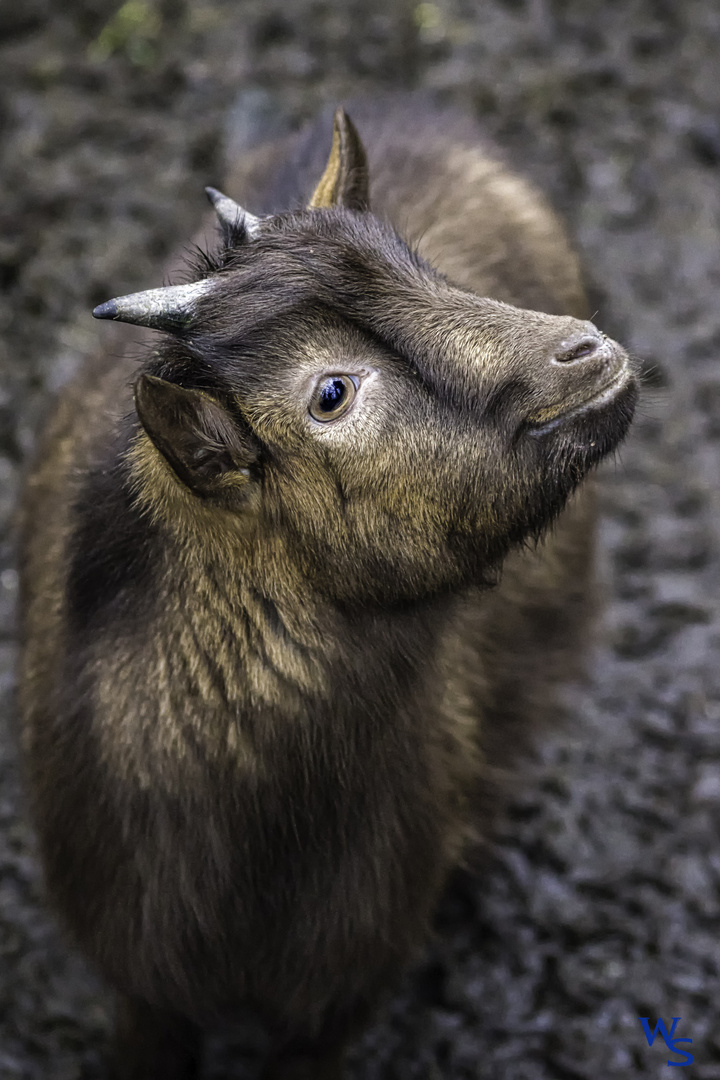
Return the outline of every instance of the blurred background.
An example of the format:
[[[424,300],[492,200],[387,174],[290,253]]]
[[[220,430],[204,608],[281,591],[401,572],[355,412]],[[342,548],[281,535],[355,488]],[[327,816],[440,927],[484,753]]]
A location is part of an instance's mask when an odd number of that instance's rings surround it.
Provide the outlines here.
[[[222,184],[225,157],[297,125],[326,105],[383,90],[416,90],[475,115],[509,160],[535,180],[566,219],[583,260],[597,323],[642,360],[647,381],[638,419],[621,455],[603,469],[598,565],[606,599],[588,685],[574,694],[570,725],[541,739],[535,759],[524,764],[489,859],[479,876],[457,879],[442,906],[426,962],[408,977],[353,1054],[349,1075],[358,1078],[477,1078],[481,1080],[590,1080],[669,1076],[661,1037],[649,1048],[637,1017],[681,1017],[675,1035],[692,1039],[694,1080],[720,1079],[720,119],[720,4],[711,0],[437,0],[192,0],[0,0],[0,1059],[1,1080],[100,1080],[109,1026],[109,998],[46,915],[18,778],[13,729],[14,605],[18,587],[12,552],[12,513],[25,459],[50,396],[104,337],[88,312],[109,297],[161,283],[163,259],[191,236],[205,208],[203,185]],[[209,1078],[252,1076],[238,1039],[218,1037],[209,1057]]]

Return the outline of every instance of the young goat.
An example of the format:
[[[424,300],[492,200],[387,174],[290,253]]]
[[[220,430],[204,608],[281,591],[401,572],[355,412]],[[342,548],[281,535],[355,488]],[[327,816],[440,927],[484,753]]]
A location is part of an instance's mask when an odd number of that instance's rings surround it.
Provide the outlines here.
[[[192,282],[111,300],[93,314],[161,331],[138,371],[128,359],[93,364],[62,394],[29,481],[24,512],[24,643],[20,690],[27,771],[50,896],[75,939],[119,993],[115,1070],[125,1080],[187,1080],[199,1069],[201,1030],[215,1020],[252,1012],[273,1035],[272,1077],[339,1078],[344,1044],[364,1021],[379,994],[421,946],[439,891],[472,832],[477,796],[492,804],[493,775],[557,670],[572,669],[587,588],[592,515],[587,500],[575,500],[538,553],[518,551],[550,526],[586,473],[619,444],[631,421],[637,385],[625,353],[587,321],[577,267],[560,226],[535,192],[482,150],[475,134],[440,117],[412,122],[391,110],[365,119],[372,168],[352,122],[338,109],[329,163],[315,187],[318,129],[257,152],[237,170],[232,186],[256,201],[257,217],[209,188],[222,228],[221,250],[192,272]],[[483,596],[511,549],[503,585]]]

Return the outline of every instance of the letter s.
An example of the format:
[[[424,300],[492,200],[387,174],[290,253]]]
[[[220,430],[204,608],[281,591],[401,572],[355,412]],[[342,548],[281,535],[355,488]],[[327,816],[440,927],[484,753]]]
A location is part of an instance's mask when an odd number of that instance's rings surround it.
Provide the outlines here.
[[[678,1067],[689,1065],[694,1062],[694,1058],[692,1054],[688,1052],[677,1048],[677,1043],[692,1043],[692,1038],[677,1038],[671,1040],[668,1044],[670,1051],[687,1059],[683,1061],[672,1061],[668,1060],[667,1065]]]

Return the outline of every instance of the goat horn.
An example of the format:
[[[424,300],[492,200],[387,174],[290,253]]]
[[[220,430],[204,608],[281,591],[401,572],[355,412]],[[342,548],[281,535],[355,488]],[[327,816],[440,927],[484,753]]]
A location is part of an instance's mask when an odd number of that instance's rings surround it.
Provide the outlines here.
[[[197,300],[213,289],[213,283],[207,279],[194,283],[149,290],[115,298],[100,305],[93,310],[93,317],[100,319],[109,319],[169,332],[177,332],[188,328],[193,320]]]
[[[216,212],[218,218],[222,224],[232,228],[244,227],[249,237],[255,236],[258,230],[260,219],[242,208],[239,204],[213,187],[206,187],[205,191]]]

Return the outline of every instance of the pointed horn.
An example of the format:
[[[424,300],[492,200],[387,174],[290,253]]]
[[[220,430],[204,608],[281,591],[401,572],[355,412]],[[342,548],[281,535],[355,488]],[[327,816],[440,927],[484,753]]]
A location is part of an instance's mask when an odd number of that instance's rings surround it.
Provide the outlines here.
[[[340,107],[334,113],[332,146],[326,168],[308,204],[308,209],[342,206],[354,210],[367,210],[369,206],[369,188],[367,156],[358,132],[344,109]]]
[[[91,314],[98,319],[109,319],[169,332],[177,332],[187,329],[193,321],[197,300],[209,293],[214,286],[210,280],[203,280],[195,283],[155,289],[114,298],[96,307]]]
[[[242,208],[239,204],[213,187],[206,187],[205,191],[217,214],[219,221],[224,225],[230,228],[236,229],[240,227],[244,227],[249,237],[257,235],[260,219]]]

